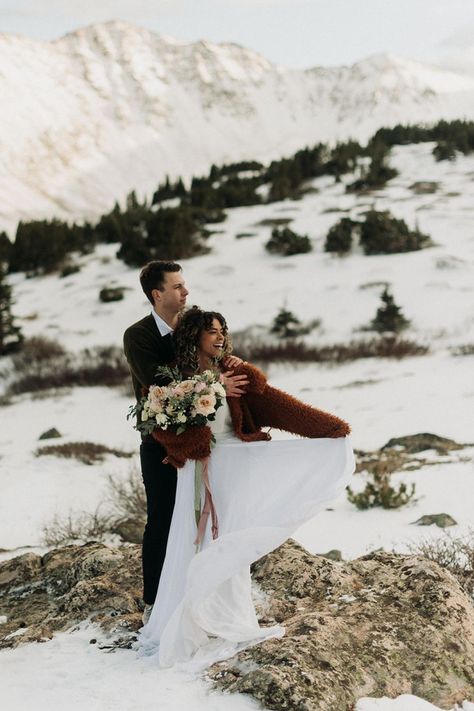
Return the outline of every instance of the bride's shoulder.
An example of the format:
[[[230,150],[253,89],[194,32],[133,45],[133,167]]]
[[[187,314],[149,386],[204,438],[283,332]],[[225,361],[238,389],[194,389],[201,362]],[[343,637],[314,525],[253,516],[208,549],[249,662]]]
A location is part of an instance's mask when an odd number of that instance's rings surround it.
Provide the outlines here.
[[[263,390],[267,383],[267,376],[260,368],[246,361],[242,361],[242,363],[237,366],[234,371],[235,376],[241,374],[246,375],[249,382],[247,389],[249,391],[254,391],[259,392]]]

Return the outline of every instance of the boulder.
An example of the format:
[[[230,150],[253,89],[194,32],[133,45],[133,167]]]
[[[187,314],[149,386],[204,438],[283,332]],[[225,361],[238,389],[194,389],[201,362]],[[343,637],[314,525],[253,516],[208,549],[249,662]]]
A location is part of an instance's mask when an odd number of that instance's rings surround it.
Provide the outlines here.
[[[55,549],[42,556],[30,553],[0,563],[0,616],[6,616],[6,622],[0,626],[0,647],[15,647],[25,642],[50,638],[55,631],[67,630],[86,620],[91,620],[113,637],[120,633],[120,647],[125,639],[130,645],[136,638],[135,632],[141,627],[142,593],[141,550],[139,546],[123,546],[117,549],[93,542],[81,546],[73,545]]]
[[[363,696],[390,697],[406,694],[419,696],[444,709],[452,709],[455,703],[474,697],[474,605],[454,576],[434,563],[420,556],[410,556],[377,551],[351,561],[339,562],[311,554],[291,541],[253,565],[253,579],[266,591],[265,614],[260,623],[285,625],[286,634],[283,638],[270,640],[240,653],[232,659],[213,665],[208,674],[221,689],[250,694],[267,708],[296,711],[337,711],[353,709],[356,700]]]
[[[444,710],[474,696],[474,605],[455,577],[425,557],[377,551],[351,561],[338,561],[309,553],[292,540],[252,565],[253,584],[261,589],[258,606],[261,625],[282,624],[286,629],[285,637],[266,641],[212,666],[206,673],[223,690],[250,694],[267,708],[292,711],[350,711],[360,697],[411,694],[427,699]],[[135,645],[142,612],[141,546],[130,544],[113,548],[94,542],[82,546],[72,545],[50,551],[44,556],[28,553],[0,564],[0,647],[7,648],[34,641],[46,643],[58,630],[71,630],[84,621],[91,621],[106,634],[101,649],[130,648]],[[91,632],[91,645],[100,636]]]

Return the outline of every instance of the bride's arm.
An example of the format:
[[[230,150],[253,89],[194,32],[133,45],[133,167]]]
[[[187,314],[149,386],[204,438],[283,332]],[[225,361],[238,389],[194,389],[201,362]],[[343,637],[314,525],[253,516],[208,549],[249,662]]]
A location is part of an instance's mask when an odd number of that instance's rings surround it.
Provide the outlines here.
[[[211,429],[205,425],[195,425],[188,428],[179,435],[170,430],[156,429],[152,434],[155,440],[164,446],[166,450],[168,463],[178,468],[182,468],[185,464],[187,459],[202,459],[210,455],[211,449]]]
[[[247,403],[254,419],[256,425],[260,427],[267,426],[273,427],[306,437],[313,438],[334,438],[343,437],[349,434],[351,429],[348,423],[336,416],[307,404],[282,391],[267,384],[262,392],[249,392],[246,398]]]

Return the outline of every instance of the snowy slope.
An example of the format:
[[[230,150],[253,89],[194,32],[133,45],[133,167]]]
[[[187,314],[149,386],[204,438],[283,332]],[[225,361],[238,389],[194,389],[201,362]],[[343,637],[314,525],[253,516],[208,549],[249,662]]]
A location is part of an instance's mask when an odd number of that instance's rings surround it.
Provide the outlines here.
[[[251,50],[233,44],[185,43],[121,22],[109,22],[81,29],[53,42],[41,42],[14,35],[0,34],[0,94],[3,103],[0,118],[0,229],[14,230],[18,220],[42,217],[94,218],[112,206],[115,199],[122,199],[132,189],[148,196],[165,174],[188,176],[206,171],[212,162],[219,163],[245,158],[266,160],[295,152],[301,145],[350,137],[366,140],[377,128],[388,123],[429,121],[474,115],[474,74],[443,69],[388,55],[374,56],[349,67],[292,70],[274,65]]]
[[[356,330],[374,316],[383,282],[390,282],[395,298],[412,324],[406,336],[430,345],[431,354],[402,360],[367,359],[341,365],[270,366],[268,373],[272,383],[317,406],[339,414],[353,425],[353,446],[368,450],[378,448],[391,438],[425,431],[473,443],[473,413],[472,356],[454,358],[450,346],[474,342],[474,208],[473,191],[474,157],[459,157],[455,163],[435,163],[430,144],[394,148],[390,162],[401,172],[385,189],[366,197],[344,193],[344,186],[324,177],[312,182],[317,191],[306,194],[302,200],[233,209],[209,241],[212,253],[182,262],[190,296],[188,302],[223,311],[233,332],[269,323],[283,303],[303,320],[322,319],[321,327],[307,338],[312,343],[344,342],[363,335]],[[28,545],[41,552],[41,530],[54,516],[93,510],[107,497],[107,475],[125,479],[131,462],[110,456],[100,465],[88,467],[76,461],[34,456],[40,433],[55,425],[65,436],[56,442],[88,440],[132,451],[138,448],[137,435],[125,418],[132,397],[121,389],[76,388],[43,398],[19,397],[0,410],[7,424],[0,431],[0,548],[9,549],[0,558],[20,554]],[[29,645],[0,653],[0,679],[7,707],[22,711],[35,703],[39,710],[65,708],[82,709],[85,696],[94,698],[93,710],[154,708],[159,698],[160,710],[175,711],[186,705],[194,711],[258,708],[250,699],[210,693],[202,681],[171,671],[162,673],[123,649],[109,656],[88,643],[98,630],[86,626],[70,634],[60,634],[44,645]],[[423,514],[446,512],[459,522],[449,530],[458,537],[473,527],[473,446],[443,457],[423,452],[433,465],[394,474],[393,482],[416,482],[417,501],[398,510],[359,511],[343,496],[297,532],[295,538],[315,554],[339,547],[346,560],[382,546],[402,552],[419,539],[443,536],[442,529],[412,525]],[[55,275],[25,280],[20,273],[11,277],[19,320],[26,335],[46,334],[73,350],[96,344],[120,343],[124,328],[149,310],[138,284],[138,272],[114,258],[117,245],[106,245],[81,260],[81,271],[61,280]],[[436,246],[414,253],[368,257],[357,252],[339,260],[322,252],[327,229],[343,215],[355,217],[371,206],[386,210],[431,234]],[[263,248],[272,228],[259,224],[262,219],[290,217],[292,228],[311,237],[313,253],[284,258],[269,255]],[[360,699],[356,711],[435,711],[435,706],[408,694],[395,699]],[[98,298],[99,288],[112,283],[128,287],[123,301],[103,305]],[[409,187],[422,179],[439,183],[435,194],[418,195]],[[357,475],[354,490],[363,487],[363,475]],[[236,239],[240,232],[254,232],[254,237]],[[474,704],[464,703],[462,711],[474,711]]]

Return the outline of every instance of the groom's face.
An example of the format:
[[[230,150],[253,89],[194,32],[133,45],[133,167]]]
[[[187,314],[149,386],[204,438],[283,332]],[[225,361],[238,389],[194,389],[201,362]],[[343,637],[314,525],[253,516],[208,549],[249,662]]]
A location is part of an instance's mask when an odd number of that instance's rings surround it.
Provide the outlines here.
[[[185,308],[186,298],[189,292],[186,288],[183,276],[181,272],[166,272],[162,288],[153,290],[152,293],[154,300],[155,307],[169,313],[178,313]]]

